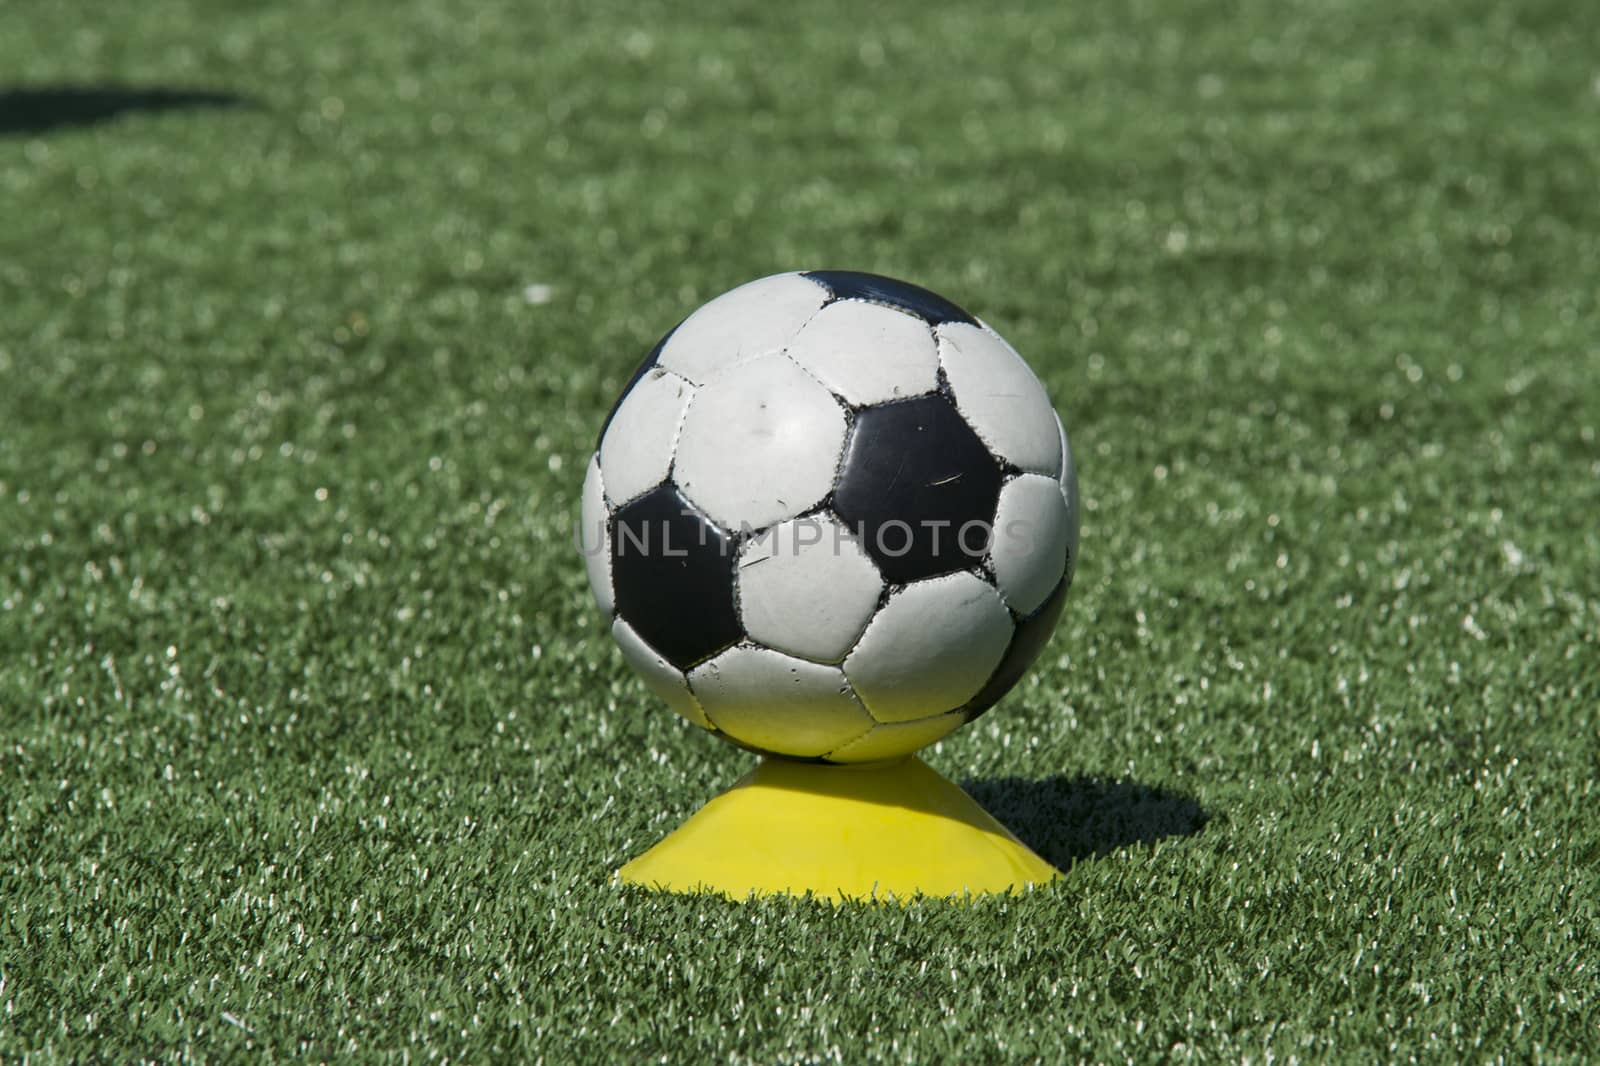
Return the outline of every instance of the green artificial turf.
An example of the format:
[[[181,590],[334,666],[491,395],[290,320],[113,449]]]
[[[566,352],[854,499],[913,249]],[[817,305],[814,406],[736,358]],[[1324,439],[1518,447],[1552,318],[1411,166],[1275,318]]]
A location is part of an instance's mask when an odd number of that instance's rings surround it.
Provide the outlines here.
[[[666,1062],[1578,1059],[1600,1039],[1600,10],[1585,0],[866,4],[57,2],[9,0],[0,13],[0,1062],[271,1057]],[[1001,708],[927,754],[1068,873],[1058,886],[1012,901],[879,907],[661,897],[611,886],[609,875],[745,770],[751,758],[677,722],[628,673],[592,609],[570,533],[586,454],[609,402],[654,337],[702,300],[756,275],[824,265],[915,279],[971,307],[1027,354],[1064,413],[1083,475],[1082,565],[1054,644]]]

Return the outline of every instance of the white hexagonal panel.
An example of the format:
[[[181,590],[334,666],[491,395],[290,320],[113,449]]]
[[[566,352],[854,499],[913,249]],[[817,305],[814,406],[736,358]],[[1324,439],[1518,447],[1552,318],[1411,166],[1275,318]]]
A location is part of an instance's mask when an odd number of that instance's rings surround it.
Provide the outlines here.
[[[837,749],[864,734],[874,723],[850,690],[842,672],[836,667],[817,664],[766,649],[736,646],[691,671],[689,681],[709,720],[731,737],[763,750],[801,757],[815,757]]]
[[[998,587],[1007,604],[1021,615],[1031,614],[1059,584],[1067,565],[1070,519],[1060,481],[1046,475],[1024,474],[1010,480],[1001,488],[991,552]]]
[[[1045,390],[1021,356],[995,334],[965,323],[944,323],[936,329],[940,362],[962,415],[993,452],[1025,471],[1053,475],[1060,469],[1060,441],[1055,414]]]
[[[657,363],[700,385],[721,372],[743,360],[781,351],[792,340],[803,324],[820,310],[830,295],[825,288],[796,272],[762,278],[736,288],[707,302],[680,325],[663,346]]]
[[[821,501],[831,487],[841,455],[846,429],[845,413],[831,394],[786,357],[776,353],[740,364],[699,389],[679,435],[673,472],[674,480],[692,501],[726,529],[760,528],[807,511]]]
[[[786,351],[791,359],[851,404],[861,406],[932,392],[937,388],[938,353],[933,334],[924,321],[894,309],[858,300],[844,300],[828,305],[805,324]]]
[[[937,741],[964,723],[966,717],[960,713],[947,713],[916,721],[890,724],[880,723],[865,735],[828,754],[829,760],[844,763],[861,763],[881,761],[906,756]]]
[[[909,722],[958,708],[978,692],[1003,657],[1013,633],[1011,617],[995,588],[972,573],[960,572],[913,583],[893,595],[877,613],[844,663],[845,674],[872,716],[882,722]]]
[[[647,372],[625,396],[605,432],[599,452],[599,462],[603,472],[606,498],[616,507],[659,485],[666,477],[672,461],[675,440],[694,392],[693,386],[677,375],[657,367]]]
[[[1062,494],[1069,514],[1067,547],[1068,553],[1067,577],[1070,582],[1075,572],[1079,549],[1080,519],[1078,477],[1070,445],[1063,425],[1058,415],[1057,423],[1060,433],[1062,457],[1062,466],[1059,477]]]
[[[829,515],[817,514],[791,519],[747,540],[741,551],[737,573],[739,611],[747,634],[758,643],[805,659],[836,663],[844,658],[870,619],[883,590],[883,579],[863,548],[843,524]]]
[[[614,608],[608,514],[604,499],[602,479],[597,455],[589,463],[582,491],[578,538],[580,550],[584,557],[589,585],[596,602],[607,617],[614,613]]]
[[[648,688],[667,703],[673,711],[692,723],[706,729],[715,728],[708,720],[694,694],[690,691],[686,677],[649,646],[620,616],[613,622],[612,635],[630,666],[637,672]]]

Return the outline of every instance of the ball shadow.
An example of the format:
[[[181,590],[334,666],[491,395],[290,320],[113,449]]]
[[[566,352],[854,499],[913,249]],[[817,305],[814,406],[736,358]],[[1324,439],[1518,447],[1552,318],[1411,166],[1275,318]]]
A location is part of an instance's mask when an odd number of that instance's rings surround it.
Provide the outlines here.
[[[246,98],[225,92],[157,87],[136,87],[116,85],[55,85],[0,88],[0,136],[41,134],[58,128],[84,126],[108,121],[126,113],[212,108],[232,108],[250,106]]]
[[[1171,837],[1197,835],[1211,817],[1192,796],[1135,782],[1059,775],[1035,781],[1011,777],[966,781],[961,787],[1023,842],[1051,864],[1064,870],[1077,860],[1102,856],[1125,846],[1151,843]]]

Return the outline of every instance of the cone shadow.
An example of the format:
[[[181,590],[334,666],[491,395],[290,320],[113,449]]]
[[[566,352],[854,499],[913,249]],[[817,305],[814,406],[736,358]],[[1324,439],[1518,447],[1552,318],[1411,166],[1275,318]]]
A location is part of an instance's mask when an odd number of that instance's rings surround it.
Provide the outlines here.
[[[1200,833],[1211,817],[1191,795],[1135,782],[1059,775],[1035,781],[1012,777],[964,781],[962,788],[1026,845],[1052,865],[1064,870],[1077,860],[1099,857],[1123,847]]]
[[[248,99],[231,93],[164,87],[140,87],[107,84],[103,85],[60,85],[0,87],[0,136],[42,134],[59,128],[84,126],[108,121],[126,113],[249,106]]]

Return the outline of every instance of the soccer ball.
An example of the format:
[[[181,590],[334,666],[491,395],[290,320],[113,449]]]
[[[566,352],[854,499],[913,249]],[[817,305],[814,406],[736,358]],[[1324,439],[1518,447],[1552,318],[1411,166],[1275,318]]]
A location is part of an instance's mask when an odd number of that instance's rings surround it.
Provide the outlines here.
[[[1078,536],[1077,481],[1066,433],[1040,383],[1017,353],[986,325],[937,294],[884,276],[811,270],[755,280],[709,301],[662,338],[629,381],[604,424],[582,492],[582,542],[591,588],[627,661],[680,716],[737,745],[762,754],[839,763],[873,762],[910,754],[986,711],[1018,681],[1053,632],[1075,568]]]

